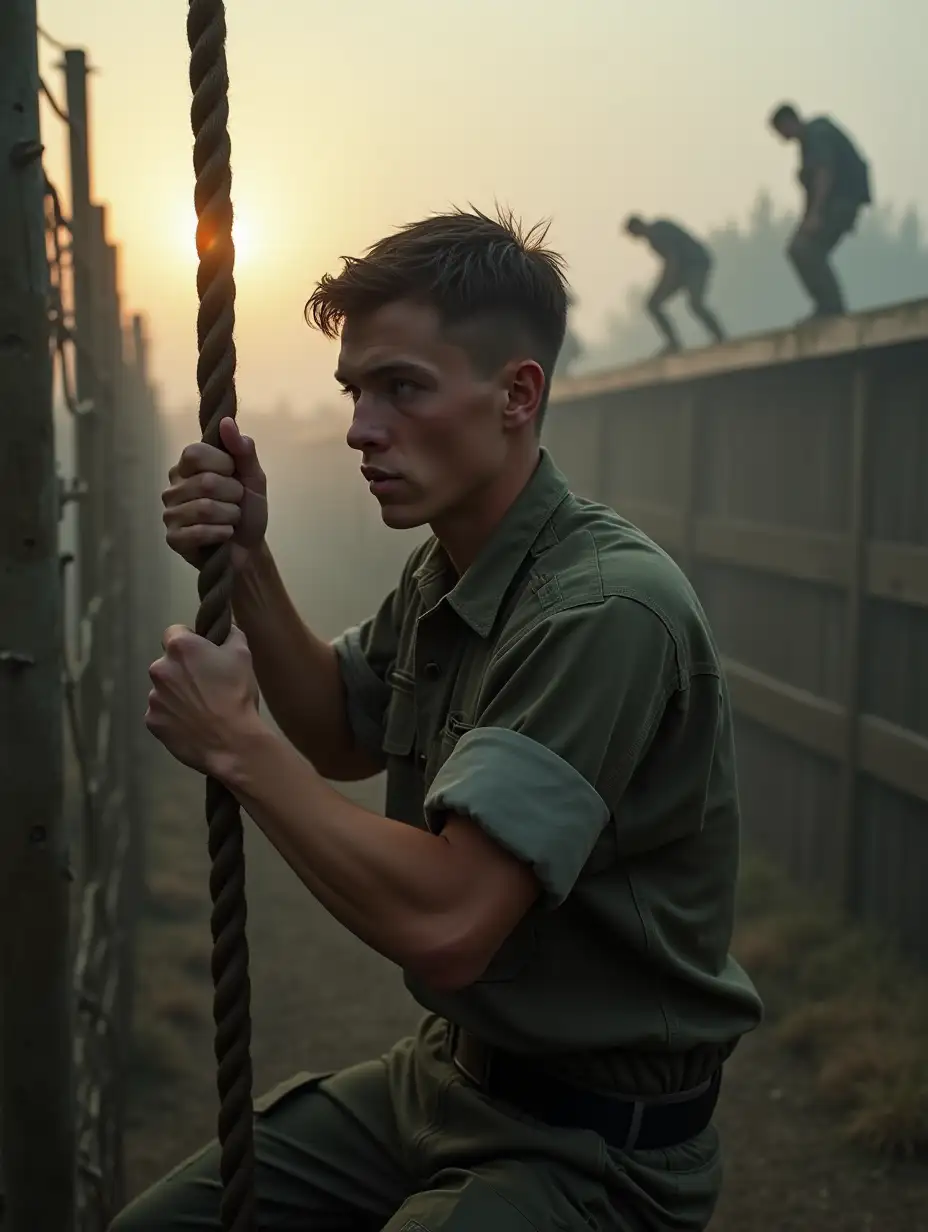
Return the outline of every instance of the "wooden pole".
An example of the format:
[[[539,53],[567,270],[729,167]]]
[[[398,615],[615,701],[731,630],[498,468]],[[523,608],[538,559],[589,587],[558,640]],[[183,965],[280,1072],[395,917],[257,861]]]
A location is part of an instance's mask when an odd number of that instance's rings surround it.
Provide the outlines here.
[[[62,666],[62,600],[58,553],[58,501],[48,329],[48,287],[39,114],[35,0],[5,0],[0,6],[0,407],[3,411],[0,456],[0,1016],[0,1098],[5,1199],[4,1232],[73,1232],[74,1188],[68,854],[62,807],[63,713]]]
[[[869,424],[872,373],[862,358],[857,358],[850,373],[849,457],[849,526],[850,565],[846,594],[845,737],[841,781],[840,823],[837,829],[836,878],[839,901],[850,914],[859,915],[859,792],[861,673],[866,608],[867,554],[870,516],[869,503],[870,472]]]
[[[147,346],[141,315],[135,314],[130,322],[131,386],[129,412],[132,418],[131,439],[136,462],[134,467],[135,485],[131,498],[135,512],[131,529],[134,576],[134,618],[137,679],[135,689],[138,710],[133,715],[135,736],[134,755],[140,775],[149,758],[149,743],[143,721],[149,683],[144,667],[157,655],[158,640],[163,628],[161,621],[163,543],[161,539],[161,521],[157,515],[162,478],[154,409],[148,383]],[[133,859],[133,884],[136,903],[144,902],[146,890],[148,812],[146,795],[140,792],[138,821]]]
[[[118,990],[114,1015],[114,1054],[111,1065],[109,1160],[111,1164],[108,1199],[110,1214],[125,1204],[124,1147],[129,1033],[131,1026],[132,980],[132,942],[134,938],[130,917],[136,901],[131,881],[140,808],[136,737],[143,724],[132,674],[138,666],[135,653],[135,566],[132,538],[133,461],[130,447],[128,389],[124,362],[117,248],[106,240],[105,216],[101,210],[100,240],[103,247],[105,360],[109,383],[106,475],[108,532],[112,546],[110,589],[110,669],[113,686],[112,748],[110,765],[119,806],[115,829],[107,838],[107,856],[111,877],[116,884],[113,948]]]
[[[81,410],[76,419],[76,470],[79,481],[86,487],[78,509],[77,562],[78,613],[89,643],[85,639],[81,654],[94,640],[94,618],[101,581],[99,558],[104,539],[101,454],[103,449],[102,392],[99,381],[97,309],[99,274],[94,261],[94,222],[91,204],[91,177],[86,55],[81,49],[65,51],[65,73],[69,137],[74,315],[76,396]],[[86,666],[79,684],[79,711],[86,756],[92,759],[95,751],[101,704],[98,673]],[[81,880],[85,883],[97,873],[99,856],[97,830],[88,816],[83,829]],[[91,772],[91,795],[95,806],[95,776]]]

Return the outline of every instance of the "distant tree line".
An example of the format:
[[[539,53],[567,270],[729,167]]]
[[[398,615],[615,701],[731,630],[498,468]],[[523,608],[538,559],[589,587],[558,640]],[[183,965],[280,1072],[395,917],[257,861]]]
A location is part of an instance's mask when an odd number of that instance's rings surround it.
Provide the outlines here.
[[[732,220],[700,237],[708,242],[716,261],[708,298],[732,337],[788,327],[808,314],[810,306],[783,254],[798,217],[791,211],[777,212],[768,193],[761,192],[744,226]],[[922,221],[914,207],[901,212],[888,205],[865,210],[856,231],[841,244],[833,261],[845,288],[851,312],[928,296],[928,253]],[[570,347],[559,365],[559,371],[581,372],[628,362],[656,353],[661,341],[642,307],[651,287],[647,284],[631,287],[622,308],[606,316],[605,339],[585,344],[574,331]],[[691,321],[682,303],[672,302],[669,309],[687,345],[703,345],[706,339]],[[686,217],[676,219],[686,227]]]

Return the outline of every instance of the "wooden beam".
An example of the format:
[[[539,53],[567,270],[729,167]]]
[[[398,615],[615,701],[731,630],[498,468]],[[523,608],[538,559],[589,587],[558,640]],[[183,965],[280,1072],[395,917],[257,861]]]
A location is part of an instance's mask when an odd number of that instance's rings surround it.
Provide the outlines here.
[[[722,662],[733,706],[737,712],[821,755],[837,760],[844,756],[844,706],[786,683],[723,655]]]
[[[815,532],[720,517],[702,517],[695,520],[694,536],[696,555],[704,559],[806,581],[843,587],[847,586],[852,570],[853,546],[848,536],[824,532]],[[928,608],[928,546],[871,540],[865,547],[867,595]],[[623,503],[618,511],[667,550],[676,552],[684,546],[685,520],[682,511],[640,502]]]
[[[872,596],[928,608],[928,547],[912,544],[872,541],[868,544],[867,579],[867,593]]]
[[[686,350],[680,353],[639,361],[617,369],[610,369],[553,381],[551,397],[552,409],[590,397],[647,387],[715,377],[727,377],[739,371],[753,370],[915,342],[928,343],[928,299],[921,299],[870,311],[840,316],[767,333],[730,340],[720,344]]]
[[[699,518],[697,524],[695,537],[698,554],[711,560],[759,570],[790,578],[840,586],[846,585],[850,572],[851,546],[847,538],[841,535],[798,530],[723,518]]]
[[[874,778],[923,802],[928,803],[928,738],[872,715],[866,715],[861,718],[859,738],[860,768]]]
[[[842,762],[846,751],[846,710],[842,705],[786,683],[723,655],[722,663],[733,707],[737,713],[821,756]],[[859,769],[871,777],[928,804],[928,738],[873,715],[862,715],[859,722]]]

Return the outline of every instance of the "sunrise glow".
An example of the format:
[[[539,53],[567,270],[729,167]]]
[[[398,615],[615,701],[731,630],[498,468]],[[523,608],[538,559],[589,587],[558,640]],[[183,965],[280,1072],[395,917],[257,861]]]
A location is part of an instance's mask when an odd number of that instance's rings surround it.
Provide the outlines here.
[[[232,236],[235,248],[235,268],[247,267],[254,258],[258,247],[256,230],[249,215],[236,210],[232,231]],[[186,227],[182,239],[182,248],[191,261],[197,263],[196,238],[197,220],[195,212],[192,208],[186,212]]]

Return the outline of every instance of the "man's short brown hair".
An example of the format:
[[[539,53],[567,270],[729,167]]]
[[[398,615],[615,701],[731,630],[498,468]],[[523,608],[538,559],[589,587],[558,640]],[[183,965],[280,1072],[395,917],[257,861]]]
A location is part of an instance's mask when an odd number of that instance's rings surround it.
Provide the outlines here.
[[[777,130],[781,130],[784,124],[789,123],[795,124],[799,122],[799,115],[795,106],[787,101],[778,105],[771,113],[769,117],[769,122],[770,126]]]
[[[438,313],[443,326],[470,355],[477,369],[489,374],[522,351],[538,362],[545,374],[548,387],[564,339],[569,299],[563,257],[545,246],[548,224],[538,224],[526,231],[509,211],[499,211],[495,219],[477,210],[455,209],[408,225],[375,243],[362,258],[343,257],[343,267],[338,275],[325,275],[316,286],[305,308],[306,321],[331,339],[337,337],[347,317],[366,315],[389,303],[407,299],[432,305]]]

